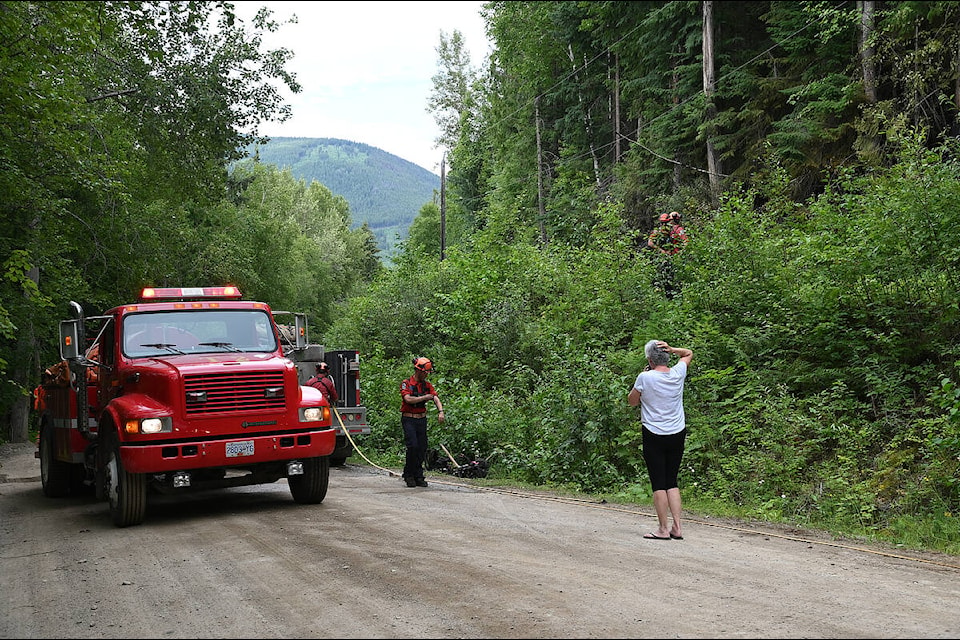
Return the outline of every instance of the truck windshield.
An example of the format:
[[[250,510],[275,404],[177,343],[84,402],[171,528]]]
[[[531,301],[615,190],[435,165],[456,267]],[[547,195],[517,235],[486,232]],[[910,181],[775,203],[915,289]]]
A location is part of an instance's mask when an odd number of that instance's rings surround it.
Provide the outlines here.
[[[273,352],[278,347],[270,315],[260,310],[219,310],[193,309],[181,311],[144,312],[126,315],[123,321],[123,349],[126,356],[137,357],[202,353],[245,352]]]

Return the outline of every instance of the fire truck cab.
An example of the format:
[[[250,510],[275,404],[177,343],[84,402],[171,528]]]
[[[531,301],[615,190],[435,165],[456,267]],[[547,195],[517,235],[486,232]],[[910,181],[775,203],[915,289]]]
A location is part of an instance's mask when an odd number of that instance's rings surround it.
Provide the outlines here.
[[[327,494],[330,456],[337,442],[330,405],[318,390],[300,383],[297,367],[284,353],[278,328],[267,303],[243,300],[236,287],[145,288],[138,302],[116,307],[99,316],[84,317],[81,306],[72,301],[73,317],[60,323],[60,351],[63,362],[47,370],[44,384],[46,407],[40,419],[39,453],[43,492],[55,498],[92,486],[98,498],[107,499],[114,524],[123,527],[143,522],[150,492],[167,493],[267,483],[286,478],[296,503],[321,503]],[[295,314],[295,344],[304,348],[308,342],[306,316]]]

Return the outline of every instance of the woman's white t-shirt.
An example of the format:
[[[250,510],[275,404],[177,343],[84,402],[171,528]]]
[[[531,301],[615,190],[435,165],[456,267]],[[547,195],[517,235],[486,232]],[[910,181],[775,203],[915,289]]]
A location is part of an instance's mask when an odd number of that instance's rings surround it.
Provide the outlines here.
[[[683,405],[683,395],[684,383],[687,372],[687,364],[681,360],[667,372],[653,370],[640,372],[633,387],[641,394],[641,423],[652,433],[663,435],[678,433],[685,428],[685,417]]]

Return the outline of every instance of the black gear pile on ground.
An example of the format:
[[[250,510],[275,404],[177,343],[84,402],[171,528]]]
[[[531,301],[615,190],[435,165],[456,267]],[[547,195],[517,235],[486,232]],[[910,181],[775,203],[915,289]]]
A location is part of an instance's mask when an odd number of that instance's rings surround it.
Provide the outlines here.
[[[456,468],[452,472],[454,476],[466,478],[484,478],[488,475],[489,467],[488,462],[483,459],[477,459]]]
[[[436,449],[428,449],[425,464],[426,470],[433,471],[438,471],[447,473],[451,472],[450,465],[451,467],[450,461]]]
[[[478,458],[462,465],[455,465],[447,456],[436,449],[429,449],[427,453],[425,464],[425,468],[430,471],[437,471],[451,474],[457,477],[468,478],[483,478],[487,477],[489,470],[489,464],[486,459]]]

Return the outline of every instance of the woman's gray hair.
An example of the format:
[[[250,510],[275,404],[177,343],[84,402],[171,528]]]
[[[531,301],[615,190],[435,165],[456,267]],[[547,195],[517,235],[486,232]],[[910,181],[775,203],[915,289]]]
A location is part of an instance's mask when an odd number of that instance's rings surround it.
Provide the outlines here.
[[[665,350],[658,346],[658,340],[652,339],[646,343],[644,350],[646,358],[650,361],[653,366],[664,366],[669,364],[670,358],[670,354]]]

